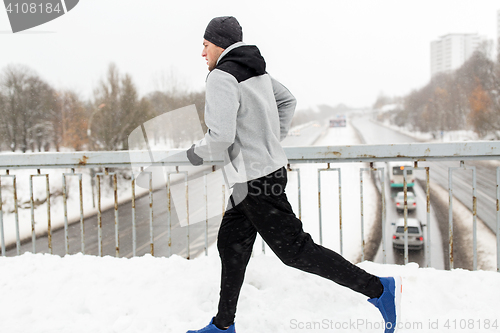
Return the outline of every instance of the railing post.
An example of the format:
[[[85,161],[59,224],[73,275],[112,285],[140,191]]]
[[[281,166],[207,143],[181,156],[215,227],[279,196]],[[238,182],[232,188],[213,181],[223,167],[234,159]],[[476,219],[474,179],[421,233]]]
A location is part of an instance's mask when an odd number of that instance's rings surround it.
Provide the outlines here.
[[[361,261],[365,261],[365,250],[364,231],[364,213],[363,192],[363,171],[368,169],[364,168],[360,168],[360,203],[361,231],[361,257]]]
[[[430,245],[431,241],[430,224],[430,206],[431,208],[430,201],[430,180],[429,167],[425,167],[426,173],[426,213],[427,221],[426,226],[427,230],[426,249],[426,257],[427,267],[431,267],[431,249]]]
[[[168,172],[165,174],[167,175],[166,179],[167,179],[166,187],[167,193],[167,238],[168,246],[167,257],[170,257],[172,254],[172,240],[171,233],[172,221],[171,223],[172,218],[172,214],[171,210],[172,208],[171,199],[172,201],[171,194],[170,177],[170,173]]]
[[[496,246],[497,254],[497,272],[500,272],[500,184],[500,167],[497,167],[496,172],[497,170],[496,176],[497,180],[496,187],[496,232],[497,248]]]
[[[381,173],[381,185],[382,207],[382,244],[383,260],[383,264],[387,264],[386,239],[386,208],[385,187],[385,168],[381,167],[383,168],[379,168]]]
[[[430,242],[431,238],[430,231],[430,188],[429,167],[418,167],[418,163],[416,160],[414,163],[414,167],[405,167],[403,171],[404,185],[404,196],[405,222],[405,226],[407,223],[407,190],[407,170],[411,170],[412,172],[420,170],[426,170],[426,223],[427,233],[425,241],[426,255],[425,254],[426,262],[426,266],[429,267],[431,266],[431,255]],[[407,263],[408,257],[408,252],[406,244],[405,246],[405,264]],[[407,238],[407,236],[404,237]]]
[[[113,172],[113,179],[114,199],[114,203],[115,223],[115,255],[118,259],[119,255],[119,227],[118,206],[118,200],[117,179],[117,174]]]
[[[186,229],[187,245],[187,259],[191,259],[190,252],[190,234],[189,205],[189,201],[188,182],[188,176],[187,172],[183,172],[185,173],[185,183],[186,203],[186,221],[187,225]]]
[[[476,168],[474,167],[470,167],[472,168],[473,178],[473,230],[473,271],[477,270],[478,263],[477,252],[477,202],[476,181]]]
[[[80,221],[81,243],[81,250],[82,254],[85,254],[85,239],[83,205],[83,200],[82,177],[82,173],[76,174],[74,168],[72,168],[70,173],[63,173],[63,196],[65,227],[65,242],[66,254],[69,254],[68,225],[67,197],[67,193],[66,176],[78,176],[79,182],[79,190],[80,212]],[[49,228],[49,245],[50,253],[52,253],[51,236],[50,226]],[[48,183],[48,174],[47,176],[47,185]]]
[[[3,203],[2,199],[1,180],[1,176],[3,175],[0,175],[0,235],[1,255],[4,256],[5,256],[6,247],[5,246],[5,236],[4,232],[3,215]]]
[[[101,183],[100,179],[101,175],[98,173],[96,174],[97,182],[97,194],[98,198],[97,203],[97,217],[98,237],[98,256],[102,257],[103,256],[102,241],[102,221],[101,200],[101,187],[100,183]]]
[[[338,168],[338,174],[339,194],[339,239],[340,245],[339,243],[340,249],[340,254],[343,255],[343,233],[342,214],[342,193],[341,174],[341,170],[342,169]]]
[[[153,203],[153,183],[152,172],[149,172],[149,209],[150,215],[149,213],[150,223],[150,252],[153,257],[155,255],[154,246],[154,235],[153,224],[154,220]]]
[[[186,249],[187,253],[186,258],[190,260],[190,235],[189,212],[189,201],[188,178],[188,171],[179,171],[179,167],[177,165],[175,172],[167,172],[167,187],[168,209],[167,219],[168,227],[167,231],[168,235],[169,251],[168,255],[171,256],[171,216],[172,210],[171,185],[170,174],[184,174],[185,191],[186,209],[186,233],[187,247]]]
[[[452,180],[452,168],[449,168],[448,172],[449,184],[449,238],[449,267],[451,271],[454,268],[453,251],[453,201]]]
[[[330,168],[330,163],[328,163],[326,169],[318,169],[318,195],[319,205],[318,203],[319,211],[320,235],[320,245],[322,240],[322,214],[321,191],[321,172],[338,172],[338,180],[339,202],[339,238],[340,254],[343,255],[343,244],[342,221],[342,195],[341,172],[341,168]]]
[[[465,167],[464,161],[460,161],[460,167],[449,167],[449,215],[450,235],[449,233],[450,241],[450,269],[453,269],[453,213],[452,204],[453,200],[452,181],[452,172],[455,170],[472,170],[472,199],[473,231],[473,270],[477,270],[477,205],[476,182],[476,169],[474,166],[470,167]]]
[[[298,204],[298,219],[301,220],[302,218],[302,206],[301,191],[300,168],[291,168],[290,164],[287,164],[287,171],[290,172],[296,172],[297,176],[297,182]],[[265,255],[265,243],[263,239],[262,241],[262,250]]]
[[[16,235],[16,247],[17,255],[20,255],[20,249],[21,245],[20,238],[19,219],[18,208],[17,184],[16,179],[16,175],[12,175],[13,179],[14,199],[15,211],[15,215]],[[8,176],[9,172],[7,169],[7,174]]]
[[[406,266],[408,263],[408,227],[407,223],[408,215],[407,194],[407,169],[406,166],[403,170],[404,188],[404,262]]]
[[[319,169],[318,172],[318,201],[319,217],[318,215],[319,221],[319,241],[320,245],[323,245],[322,228],[322,223],[321,204],[321,174]]]
[[[83,178],[81,173],[77,175],[79,176],[79,191],[80,211],[80,221],[81,241],[81,248],[82,254],[85,254],[85,237],[84,218],[83,197]],[[72,170],[74,174],[74,169],[72,169]],[[47,178],[47,183],[48,181],[48,176]]]
[[[14,206],[15,222],[16,244],[16,254],[20,256],[20,249],[21,245],[20,238],[19,222],[18,201],[16,175],[10,175],[9,169],[5,169],[6,173],[5,175],[0,175],[0,179],[4,177],[12,178],[13,190]],[[1,193],[1,185],[0,188],[0,220],[1,240],[2,256],[6,256],[6,250],[4,229],[3,216],[3,209]]]
[[[32,243],[32,247],[33,253],[36,253],[36,236],[35,227],[34,208],[34,203],[33,184],[33,175],[30,175],[29,179],[30,195],[31,216],[31,223]]]
[[[136,256],[137,246],[137,239],[136,212],[136,197],[135,190],[136,180],[134,175],[132,172],[131,185],[131,197],[132,219],[132,256],[134,257]],[[143,171],[143,167],[141,167],[141,174]]]

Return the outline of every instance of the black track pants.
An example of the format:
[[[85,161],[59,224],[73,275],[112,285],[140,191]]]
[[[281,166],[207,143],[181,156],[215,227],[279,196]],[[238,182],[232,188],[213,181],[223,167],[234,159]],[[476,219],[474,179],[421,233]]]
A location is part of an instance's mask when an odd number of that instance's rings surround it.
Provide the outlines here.
[[[302,228],[302,223],[294,214],[284,191],[287,180],[286,168],[282,168],[266,176],[244,183],[235,185],[230,201],[237,203],[225,213],[219,231],[217,245],[222,264],[221,291],[218,312],[214,322],[219,326],[230,326],[234,320],[238,298],[243,281],[247,264],[250,258],[257,232],[280,259],[286,265],[321,276],[365,295],[370,298],[379,297],[382,293],[383,287],[378,277],[372,275],[352,264],[337,253],[315,243],[309,234],[304,232]]]

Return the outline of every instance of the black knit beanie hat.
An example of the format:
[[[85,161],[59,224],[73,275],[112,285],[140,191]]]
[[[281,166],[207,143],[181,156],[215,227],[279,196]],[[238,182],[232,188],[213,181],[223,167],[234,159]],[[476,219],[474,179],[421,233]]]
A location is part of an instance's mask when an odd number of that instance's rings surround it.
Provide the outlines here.
[[[238,21],[234,17],[230,16],[224,16],[222,17],[217,17],[212,19],[205,30],[204,39],[224,49],[237,42],[242,42],[242,29]]]

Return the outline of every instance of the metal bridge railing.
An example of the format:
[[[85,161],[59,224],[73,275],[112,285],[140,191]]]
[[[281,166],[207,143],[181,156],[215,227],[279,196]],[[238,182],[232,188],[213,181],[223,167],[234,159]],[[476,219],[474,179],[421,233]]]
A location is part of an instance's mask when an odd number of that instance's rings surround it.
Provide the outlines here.
[[[87,254],[90,238],[96,237],[85,233],[84,201],[92,199],[95,203],[94,193],[91,198],[86,197],[82,188],[83,175],[89,175],[97,187],[97,255],[103,256],[103,243],[114,242],[116,257],[125,256],[120,251],[122,233],[130,234],[132,249],[130,255],[136,256],[139,250],[148,247],[150,255],[155,255],[155,238],[166,238],[167,256],[172,255],[172,245],[182,236],[172,233],[171,177],[176,177],[176,182],[185,183],[187,229],[183,236],[186,246],[185,257],[191,258],[189,195],[188,178],[197,172],[205,179],[203,192],[205,203],[204,253],[208,254],[209,240],[208,196],[213,194],[208,188],[208,178],[223,162],[218,160],[205,161],[205,168],[192,168],[182,150],[173,150],[166,152],[144,151],[88,152],[13,154],[0,154],[0,227],[1,255],[5,256],[10,248],[16,248],[15,256],[21,254],[21,243],[32,242],[32,251],[36,253],[37,228],[33,182],[33,177],[44,177],[46,186],[47,224],[41,237],[47,237],[48,253],[53,253],[53,238],[51,207],[55,190],[50,185],[54,180],[53,171],[50,175],[46,170],[60,170],[62,177],[61,189],[64,211],[64,246],[66,254],[70,253],[70,241],[77,242],[69,234],[70,224],[67,204],[68,196],[66,180],[70,177],[77,177],[79,202],[80,253]],[[477,269],[477,224],[476,167],[467,164],[481,160],[500,160],[500,142],[465,142],[461,143],[417,143],[413,144],[289,147],[284,148],[289,160],[288,171],[296,173],[298,181],[298,217],[301,218],[301,199],[304,195],[300,182],[300,164],[317,164],[319,229],[319,242],[323,243],[322,220],[322,187],[330,185],[322,183],[321,176],[324,172],[336,172],[338,176],[339,215],[338,220],[340,253],[343,254],[342,188],[356,185],[342,181],[341,167],[330,168],[330,163],[359,162],[369,165],[361,168],[359,176],[361,217],[361,245],[362,260],[365,260],[364,223],[363,172],[368,171],[378,173],[381,193],[382,236],[386,234],[386,202],[385,195],[387,168],[379,162],[413,162],[412,167],[404,168],[404,212],[405,226],[404,259],[408,263],[408,230],[406,222],[408,218],[407,191],[408,170],[423,170],[426,174],[426,220],[430,224],[430,168],[419,164],[436,161],[459,161],[460,167],[448,167],[449,193],[449,267],[454,268],[453,227],[453,171],[472,170],[473,243],[473,270]],[[149,168],[168,167],[164,187],[168,194],[168,201],[154,204],[166,208],[167,216],[167,229],[159,235],[154,234],[153,195],[156,189],[153,185],[153,171]],[[149,215],[140,218],[149,223],[149,229],[146,235],[137,235],[136,196],[136,179],[132,168],[139,168],[148,178],[148,185],[143,195],[149,196]],[[103,213],[101,185],[111,177],[115,228],[113,237],[102,232]],[[35,171],[23,177],[29,176],[31,221],[20,221],[19,216],[18,176],[14,172],[18,170],[31,170]],[[119,191],[116,170],[128,175],[130,195],[128,200],[131,204],[131,221],[122,221],[119,217]],[[12,192],[10,213],[14,215],[15,239],[6,239],[4,220],[4,203],[6,187]],[[496,225],[495,230],[497,242],[497,271],[500,271],[500,166],[496,174]],[[31,222],[31,237],[22,237],[19,225]],[[218,194],[222,188],[222,215],[229,191],[221,181]],[[431,251],[429,242],[425,242],[426,264],[430,266]],[[381,245],[384,263],[386,262],[386,237],[382,237]],[[138,238],[148,238],[147,245],[137,247]],[[124,232],[121,223],[131,224]],[[431,237],[429,228],[427,228],[427,240]],[[95,173],[96,167],[103,171]],[[319,166],[326,164],[327,168]]]

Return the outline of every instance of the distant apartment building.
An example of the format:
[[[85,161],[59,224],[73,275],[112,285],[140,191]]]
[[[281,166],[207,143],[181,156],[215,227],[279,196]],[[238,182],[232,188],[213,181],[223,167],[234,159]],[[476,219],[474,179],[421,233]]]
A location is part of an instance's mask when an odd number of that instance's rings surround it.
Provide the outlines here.
[[[441,72],[450,72],[460,67],[473,53],[481,43],[481,42],[486,41],[486,38],[477,34],[447,34],[439,38],[439,40],[431,42],[431,77]]]

